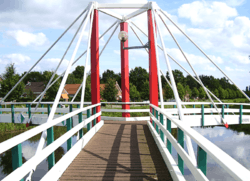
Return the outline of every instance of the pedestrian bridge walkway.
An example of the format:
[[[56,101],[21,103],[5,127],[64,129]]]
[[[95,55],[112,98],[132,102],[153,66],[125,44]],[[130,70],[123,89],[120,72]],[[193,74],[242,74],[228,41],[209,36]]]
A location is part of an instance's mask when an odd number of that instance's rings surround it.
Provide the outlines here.
[[[74,160],[63,174],[60,180],[64,181],[69,180],[168,180],[172,180],[168,170],[156,145],[148,127],[146,121],[132,122],[110,121],[105,121],[104,125],[89,142]]]

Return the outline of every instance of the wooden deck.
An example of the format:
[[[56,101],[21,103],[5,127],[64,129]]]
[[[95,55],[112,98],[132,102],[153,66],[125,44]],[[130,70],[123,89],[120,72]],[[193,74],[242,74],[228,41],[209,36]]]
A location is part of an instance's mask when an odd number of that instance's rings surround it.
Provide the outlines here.
[[[96,134],[79,154],[63,174],[59,181],[74,180],[138,180],[172,180],[172,179],[166,166],[156,145],[148,127],[146,121],[134,122],[106,121],[103,126]]]

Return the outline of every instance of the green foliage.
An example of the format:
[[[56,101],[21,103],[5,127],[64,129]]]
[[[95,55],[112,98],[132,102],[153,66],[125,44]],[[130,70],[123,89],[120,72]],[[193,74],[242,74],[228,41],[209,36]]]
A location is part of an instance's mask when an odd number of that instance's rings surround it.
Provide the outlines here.
[[[205,98],[206,94],[204,89],[202,88],[204,87],[200,87],[199,90],[199,98],[201,99]]]
[[[130,86],[130,98],[132,101],[139,100],[140,96],[140,93],[137,91],[136,86],[131,83],[129,84]]]
[[[83,77],[80,79],[75,77],[74,74],[69,74],[67,79],[66,84],[81,84],[82,82]]]
[[[144,100],[149,100],[149,83],[147,80],[141,85],[141,89],[143,90],[140,91],[141,99]]]
[[[115,74],[113,70],[111,70],[107,69],[107,70],[103,72],[101,81],[99,82],[106,84],[110,78],[113,79],[115,79],[118,83],[120,87],[121,85],[121,75],[120,73],[116,74]]]
[[[56,83],[55,83],[47,90],[45,94],[46,100],[53,101],[54,101],[55,98],[59,88],[60,84],[60,80],[57,80]],[[53,74],[53,72],[49,71],[44,71],[43,74],[45,85],[47,85],[49,81]],[[58,77],[57,73],[54,77],[52,82]]]
[[[177,70],[173,70],[172,72],[175,80],[176,85],[179,83],[181,83],[185,88],[186,84],[186,79],[181,71],[176,69]],[[168,71],[166,75],[166,76],[168,80],[170,80],[169,73]]]
[[[218,92],[219,90],[219,94],[221,99],[225,99],[225,92],[223,88],[221,87],[219,87]],[[231,89],[229,95],[232,95]],[[231,98],[231,97],[230,96],[230,98]]]
[[[142,94],[144,95],[140,97],[143,99],[147,99],[150,97],[148,96],[144,93],[148,91],[143,89],[146,87],[145,81],[146,83],[149,79],[149,74],[146,70],[141,67],[135,67],[135,69],[132,69],[129,74],[129,79],[130,83],[131,83],[136,86],[137,90]],[[145,83],[145,87],[144,86]],[[148,89],[149,91],[149,88]]]
[[[76,79],[83,79],[84,71],[85,70],[84,66],[77,66],[73,72],[72,73]]]
[[[43,82],[44,80],[44,78],[42,72],[34,71],[32,72],[31,72],[28,74],[27,75],[23,80],[24,84],[27,84],[29,82]],[[20,76],[22,77],[27,73],[25,72]]]
[[[105,83],[105,88],[103,92],[103,98],[109,102],[117,101],[116,100],[116,96],[118,91],[115,86],[115,79],[109,78],[107,81],[106,85]]]
[[[192,97],[196,97],[194,98],[199,97],[199,92],[197,88],[195,87],[194,86],[192,93]]]
[[[192,90],[189,88],[188,84],[185,88],[185,95],[189,94],[189,96],[190,98],[192,94]]]
[[[215,89],[213,92],[216,97],[219,97],[220,96],[219,93],[218,89]]]
[[[180,83],[178,83],[177,86],[178,93],[181,100],[185,99],[184,98],[185,92],[183,85]]]
[[[170,84],[166,84],[164,87],[163,92],[164,90],[164,99],[170,99],[174,97],[173,91],[172,90],[170,86],[168,85]]]
[[[187,75],[186,80],[186,84],[189,85],[190,89],[194,90],[192,89],[199,87],[199,84],[189,75]]]
[[[18,74],[17,74],[13,63],[6,66],[5,71],[3,75],[4,80],[1,83],[0,81],[1,86],[0,97],[4,97],[12,88],[18,82],[20,78]],[[19,84],[5,100],[6,101],[15,101],[13,100],[19,101],[19,99],[22,95],[24,91],[24,84],[25,83],[21,82]]]

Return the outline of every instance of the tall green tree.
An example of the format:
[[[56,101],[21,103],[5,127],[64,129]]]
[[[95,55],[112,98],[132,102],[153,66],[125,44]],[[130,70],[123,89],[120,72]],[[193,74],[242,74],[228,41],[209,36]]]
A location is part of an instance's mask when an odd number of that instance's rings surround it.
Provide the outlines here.
[[[178,83],[181,83],[185,88],[186,84],[186,79],[181,71],[176,69],[177,70],[173,70],[172,72],[177,86]],[[169,72],[167,72],[166,76],[168,79],[169,81],[170,79]]]
[[[189,87],[188,84],[185,88],[185,95],[187,95],[188,94],[190,98],[192,95],[192,91]]]
[[[185,91],[185,90],[182,84],[180,82],[177,84],[177,88],[180,99],[183,100],[184,99]]]
[[[84,101],[91,101],[91,76],[88,76],[86,80],[86,84],[84,97]],[[75,101],[79,101],[81,100],[82,88],[81,88],[75,99]]]
[[[57,94],[60,84],[60,79],[58,80],[47,90],[45,94],[46,100],[53,101],[54,101],[55,98]],[[49,81],[53,74],[53,72],[51,71],[44,71],[43,74],[44,81],[45,85],[47,85]],[[54,77],[52,82],[58,77],[57,73]]]
[[[106,85],[105,83],[105,89],[104,89],[102,94],[104,99],[108,101],[109,102],[117,101],[116,100],[116,96],[118,91],[115,86],[116,82],[115,79],[109,78],[107,81]]]
[[[215,96],[219,98],[220,97],[218,89],[215,89],[213,92]]]
[[[32,72],[31,72],[28,74],[27,75],[23,80],[24,84],[27,84],[27,82],[43,82],[44,80],[42,72],[34,71]],[[27,73],[25,72],[20,76],[22,77]]]
[[[218,92],[219,90],[219,94],[221,99],[225,99],[225,92],[223,88],[221,87],[219,87]]]
[[[170,84],[166,84],[163,89],[164,93],[164,99],[172,99],[174,96],[173,92],[170,86],[168,85]]]
[[[146,80],[141,86],[141,90],[142,89],[140,92],[141,98],[143,100],[149,100],[149,81]]]
[[[0,97],[4,97],[12,88],[15,84],[19,81],[20,77],[16,72],[15,68],[14,63],[13,63],[6,66],[5,71],[2,76],[3,76],[4,81],[0,82],[1,86]],[[21,96],[23,95],[24,89],[25,86],[23,82],[20,82],[19,84],[5,100],[6,101],[14,101],[14,100],[18,101]]]
[[[192,97],[196,98],[199,97],[199,92],[197,88],[195,86],[192,91]]]
[[[201,99],[205,98],[206,94],[204,89],[202,88],[204,87],[200,87],[199,90],[199,98]]]
[[[142,85],[146,82],[149,81],[149,74],[146,70],[141,67],[135,67],[134,69],[130,70],[129,77],[129,79],[130,83],[131,83],[136,86],[137,90],[141,93],[142,92],[144,92],[143,87]],[[145,97],[147,97],[146,94]]]
[[[130,86],[130,98],[132,101],[139,100],[140,96],[140,93],[137,91],[136,86],[131,83],[129,84]]]
[[[84,72],[85,68],[84,66],[77,66],[73,72],[71,73],[73,74],[75,78],[79,79],[83,79]]]
[[[186,79],[186,83],[190,88],[191,89],[197,88],[199,84],[189,75],[187,75]]]

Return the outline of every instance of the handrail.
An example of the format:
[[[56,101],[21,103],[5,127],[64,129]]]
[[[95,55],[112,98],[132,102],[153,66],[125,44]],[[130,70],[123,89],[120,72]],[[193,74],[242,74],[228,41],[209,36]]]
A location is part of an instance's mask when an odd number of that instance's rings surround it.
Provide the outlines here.
[[[13,171],[12,173],[5,177],[2,181],[8,181],[17,180],[17,177],[17,176],[21,178],[18,179],[19,180],[25,176],[29,171],[33,169],[34,162],[38,163],[38,164],[44,160],[46,158],[60,146],[68,139],[81,129],[90,122],[102,114],[99,112],[94,115],[86,119],[82,122],[80,123],[69,131],[67,132],[59,138],[45,148],[40,152],[39,156],[35,156],[33,157],[22,165],[22,166]]]
[[[165,116],[171,121],[180,129],[191,138],[208,154],[223,168],[234,178],[237,180],[249,180],[250,176],[250,171],[248,170],[222,150],[211,142],[201,135],[196,131],[189,126],[184,122],[180,121],[179,119],[175,119],[171,118],[171,115],[163,111],[158,107],[154,105],[150,104],[150,106]],[[183,152],[185,152],[176,142],[176,140],[171,137],[171,135],[154,116],[152,117],[157,124],[166,135],[167,133],[167,137],[169,140],[176,148],[176,150],[183,160],[188,160],[188,159]],[[190,166],[190,163],[187,163],[187,166]],[[198,177],[198,174],[193,176]],[[151,116],[153,115],[150,112]],[[190,167],[190,171],[192,170]],[[178,145],[179,148],[177,148]]]
[[[43,124],[25,132],[18,135],[5,141],[1,143],[0,144],[0,154],[21,143],[36,135],[61,122],[67,119],[72,117],[77,114],[100,105],[100,103],[94,105],[82,108],[62,116],[53,120],[53,121],[46,123]]]

